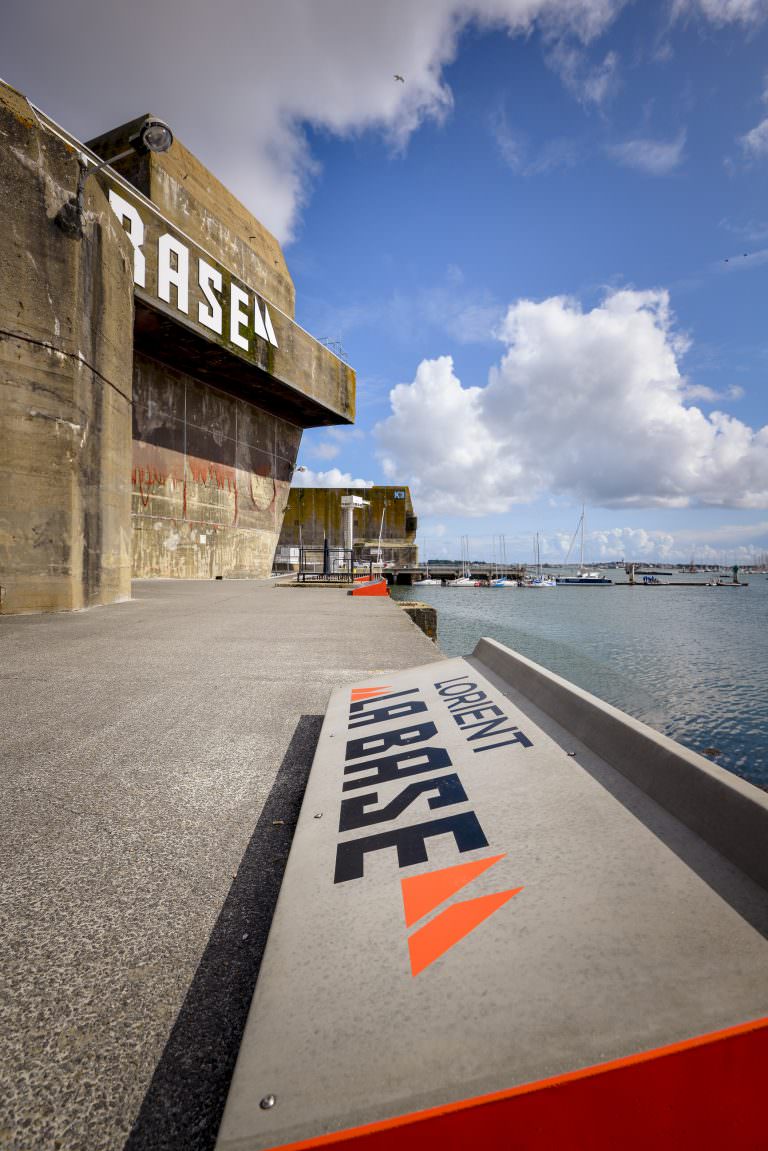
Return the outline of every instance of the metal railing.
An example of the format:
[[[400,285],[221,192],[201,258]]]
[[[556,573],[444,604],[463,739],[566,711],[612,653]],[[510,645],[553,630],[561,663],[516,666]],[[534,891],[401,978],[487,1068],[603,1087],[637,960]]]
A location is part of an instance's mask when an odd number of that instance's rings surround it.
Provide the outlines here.
[[[297,582],[314,582],[351,584],[354,580],[356,572],[354,550],[341,547],[326,546],[300,547],[298,551],[298,564],[296,572]]]

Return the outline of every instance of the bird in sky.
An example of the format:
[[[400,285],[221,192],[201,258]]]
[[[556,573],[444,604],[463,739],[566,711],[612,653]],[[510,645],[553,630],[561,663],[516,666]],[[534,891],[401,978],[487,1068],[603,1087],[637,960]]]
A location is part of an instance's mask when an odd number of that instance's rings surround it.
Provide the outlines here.
[[[394,80],[397,81],[404,83],[404,77],[398,74],[394,74]]]

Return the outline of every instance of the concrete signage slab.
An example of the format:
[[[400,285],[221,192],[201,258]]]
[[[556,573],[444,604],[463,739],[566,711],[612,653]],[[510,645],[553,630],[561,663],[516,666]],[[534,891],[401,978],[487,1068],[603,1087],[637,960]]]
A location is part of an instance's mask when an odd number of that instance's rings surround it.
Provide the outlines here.
[[[218,1151],[332,1145],[380,1147],[634,1147],[703,1130],[725,1140],[757,1123],[757,1069],[768,1053],[768,898],[766,891],[599,756],[479,658],[449,660],[338,689],[331,697],[218,1140]],[[662,738],[646,730],[648,769]]]

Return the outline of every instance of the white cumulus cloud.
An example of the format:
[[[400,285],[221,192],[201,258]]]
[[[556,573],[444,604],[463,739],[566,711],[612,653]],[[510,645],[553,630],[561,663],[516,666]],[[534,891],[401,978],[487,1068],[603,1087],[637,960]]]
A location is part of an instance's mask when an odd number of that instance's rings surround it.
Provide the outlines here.
[[[619,60],[614,50],[583,51],[608,29],[630,0],[322,0],[219,0],[213,10],[208,0],[137,0],[125,5],[96,0],[40,4],[32,0],[3,0],[3,77],[83,140],[150,110],[168,120],[182,141],[283,241],[290,240],[317,169],[305,131],[309,125],[343,137],[369,130],[381,131],[398,147],[425,121],[449,114],[453,96],[443,73],[459,52],[460,36],[468,26],[502,29],[512,37],[541,33],[546,56],[578,99],[590,105],[601,105],[618,86]],[[716,26],[737,22],[749,27],[766,14],[768,0],[675,0],[675,15],[696,12]],[[403,75],[405,83],[394,82],[394,73]]]
[[[593,64],[582,48],[561,39],[550,52],[548,58],[550,65],[559,75],[564,84],[578,100],[587,105],[601,106],[617,90],[619,83],[619,57],[615,51],[609,51],[600,63]]]
[[[740,23],[746,25],[755,24],[768,16],[768,0],[674,0],[672,12],[673,18],[689,14],[697,14],[703,16],[716,25],[723,25],[731,23]]]
[[[746,154],[752,159],[760,159],[768,157],[768,116],[755,127],[741,137],[741,144]]]
[[[374,486],[374,481],[352,477],[351,473],[342,472],[339,468],[335,467],[325,471],[317,471],[307,468],[301,471],[297,469],[293,476],[292,487],[321,487],[334,488],[338,487],[351,488],[369,488]]]
[[[652,175],[664,175],[672,171],[680,165],[684,155],[685,133],[681,132],[673,140],[663,140],[647,138],[630,139],[609,148],[609,152],[624,166],[634,168]]]
[[[765,116],[756,126],[740,137],[739,142],[748,161],[758,161],[768,157],[768,116]],[[768,76],[762,95],[763,104],[768,104]]]
[[[464,388],[454,373],[452,357],[445,356],[434,360],[422,360],[412,384],[399,384],[390,394],[392,416],[377,427],[376,431],[381,447],[380,458],[385,475],[390,479],[407,476],[413,492],[419,494],[421,510],[428,512],[481,514],[505,511],[515,500],[515,493],[523,484],[522,471],[514,460],[505,461],[500,454],[502,444],[494,429],[488,426],[483,409],[483,389],[475,387]],[[520,500],[528,498],[521,489]]]
[[[397,148],[424,122],[447,115],[453,102],[443,71],[457,55],[461,33],[471,24],[522,36],[540,31],[547,45],[588,43],[607,29],[627,0],[334,0],[218,0],[214,13],[208,0],[138,0],[122,5],[96,0],[78,0],[74,16],[71,3],[47,4],[43,21],[35,0],[4,0],[2,43],[10,47],[3,65],[4,77],[83,140],[149,110],[169,121],[181,140],[283,241],[290,239],[316,169],[306,134],[307,124],[343,137],[368,130],[383,132]],[[587,81],[593,99],[598,98],[614,65],[609,55]]]
[[[754,563],[765,551],[765,542],[768,538],[768,522],[752,525],[728,525],[705,528],[707,542],[702,542],[701,530],[677,530],[673,533],[653,529],[618,527],[605,530],[597,529],[589,533],[588,554],[595,561],[622,560],[686,563],[692,560],[696,563]]]
[[[584,157],[584,148],[577,140],[562,137],[551,139],[538,146],[533,146],[526,134],[510,126],[505,108],[501,106],[495,110],[489,118],[489,128],[503,162],[512,170],[526,176],[533,176],[547,173],[560,168],[569,168],[575,166],[579,159]]]
[[[546,491],[609,507],[717,505],[747,507],[768,507],[768,426],[756,431],[723,411],[704,412],[690,402],[690,386],[678,364],[689,343],[675,327],[667,292],[622,290],[611,294],[589,312],[572,299],[557,296],[540,302],[521,300],[510,307],[498,334],[507,348],[483,387],[461,385],[449,356],[421,362],[413,382],[399,385],[391,391],[391,415],[376,427],[381,464],[387,476],[407,478],[423,513],[479,515],[503,512]]]
[[[340,454],[341,448],[339,444],[327,441],[321,441],[308,449],[311,455],[319,459],[327,461],[334,459]]]

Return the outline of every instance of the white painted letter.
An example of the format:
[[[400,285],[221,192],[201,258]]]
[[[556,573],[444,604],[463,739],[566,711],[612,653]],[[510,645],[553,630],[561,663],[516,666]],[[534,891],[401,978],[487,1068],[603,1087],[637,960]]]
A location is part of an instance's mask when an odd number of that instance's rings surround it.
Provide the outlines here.
[[[259,306],[258,299],[254,298],[254,328],[255,334],[259,336],[266,341],[268,340],[267,330],[266,330]]]
[[[264,305],[264,320],[269,340],[275,348],[279,347],[276,337],[266,302]]]
[[[170,303],[170,286],[175,284],[177,291],[177,306],[183,313],[188,313],[188,278],[189,255],[188,249],[171,235],[167,233],[160,236],[158,244],[158,294],[160,298]],[[177,260],[176,267],[171,266],[171,253],[176,255]]]
[[[264,303],[264,313],[263,318],[260,310],[258,300],[254,299],[254,329],[257,335],[270,342],[276,347],[278,346],[267,305]]]
[[[232,342],[246,351],[250,350],[248,338],[241,334],[241,327],[248,325],[248,314],[247,307],[249,302],[247,293],[242,290],[232,282],[230,295],[231,301],[230,328],[230,337]]]
[[[198,282],[208,304],[207,308],[201,301],[198,305],[198,316],[199,322],[218,334],[222,334],[222,309],[221,302],[214,293],[213,288],[220,293],[222,289],[222,274],[215,269],[202,259],[199,259]]]
[[[135,207],[110,188],[109,193],[109,202],[129,238],[134,250],[134,257],[133,280],[136,285],[145,287],[145,258],[141,248],[144,238],[144,225],[140,215]],[[126,220],[129,226],[125,227]]]

